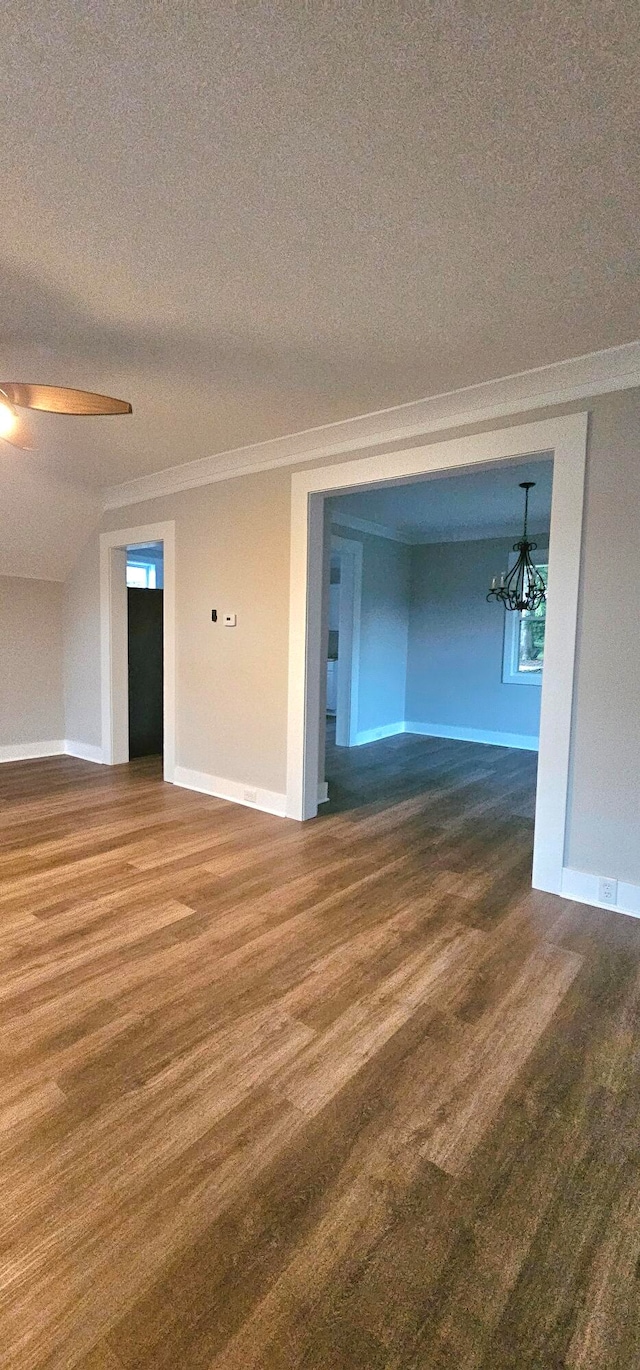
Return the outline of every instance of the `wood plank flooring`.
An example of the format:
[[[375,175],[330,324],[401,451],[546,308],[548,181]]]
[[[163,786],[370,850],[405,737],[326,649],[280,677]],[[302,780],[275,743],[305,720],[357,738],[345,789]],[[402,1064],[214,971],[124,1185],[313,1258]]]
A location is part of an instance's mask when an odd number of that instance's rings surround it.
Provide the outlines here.
[[[529,890],[535,757],[502,749],[402,736],[350,752],[329,750],[331,800],[314,823],[299,825],[164,785],[153,759],[110,770],[63,757],[0,767],[0,1221],[1,1233],[0,1366],[9,1370],[502,1370],[632,1370],[640,1361],[640,923]]]

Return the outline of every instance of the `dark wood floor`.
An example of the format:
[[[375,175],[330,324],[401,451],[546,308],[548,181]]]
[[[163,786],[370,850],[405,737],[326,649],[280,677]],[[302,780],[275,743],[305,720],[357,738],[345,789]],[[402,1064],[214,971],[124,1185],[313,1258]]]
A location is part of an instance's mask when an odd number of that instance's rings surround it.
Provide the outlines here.
[[[492,1370],[629,1370],[640,1365],[640,923],[529,891],[534,760],[528,753],[400,736],[330,760],[333,799],[316,822],[301,826],[161,784],[155,761],[110,770],[65,758],[0,767],[1,1090],[0,1107],[2,1270],[0,1365],[15,1370],[359,1370],[437,1368]]]

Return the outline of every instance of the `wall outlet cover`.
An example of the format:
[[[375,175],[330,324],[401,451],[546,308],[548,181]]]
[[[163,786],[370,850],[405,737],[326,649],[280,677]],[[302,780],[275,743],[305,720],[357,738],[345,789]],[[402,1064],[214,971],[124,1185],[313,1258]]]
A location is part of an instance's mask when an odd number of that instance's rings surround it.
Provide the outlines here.
[[[618,883],[617,879],[604,877],[599,880],[598,895],[600,902],[608,904],[614,904],[617,902],[618,888]]]
[[[235,613],[229,613],[224,615],[224,626],[236,626],[237,618]]]

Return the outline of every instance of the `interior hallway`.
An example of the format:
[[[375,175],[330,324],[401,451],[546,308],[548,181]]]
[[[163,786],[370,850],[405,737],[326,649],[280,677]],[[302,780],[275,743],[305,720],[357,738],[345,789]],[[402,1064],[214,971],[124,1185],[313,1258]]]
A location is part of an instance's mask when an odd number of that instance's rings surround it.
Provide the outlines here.
[[[303,826],[162,784],[152,760],[112,769],[59,757],[0,769],[1,1095],[4,1296],[0,1309],[0,1365],[16,1370],[213,1370],[444,1367],[485,1370],[593,1366],[624,1370],[640,1362],[638,1103],[640,923],[529,891],[535,758],[530,753],[403,736],[330,757],[333,797],[317,821]]]

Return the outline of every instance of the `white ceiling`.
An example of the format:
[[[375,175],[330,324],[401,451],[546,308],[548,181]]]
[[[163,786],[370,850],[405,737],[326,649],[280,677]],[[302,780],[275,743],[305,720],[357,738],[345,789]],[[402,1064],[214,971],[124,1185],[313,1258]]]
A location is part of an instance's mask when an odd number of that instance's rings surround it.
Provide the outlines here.
[[[363,521],[412,542],[435,543],[443,541],[508,536],[516,539],[522,528],[524,493],[518,484],[524,480],[534,480],[536,484],[529,497],[529,529],[540,534],[547,533],[550,519],[553,463],[550,459],[520,463],[502,463],[498,466],[449,476],[434,475],[417,482],[391,485],[334,497],[329,502],[333,513],[341,518]]]
[[[103,0],[98,4],[8,1],[4,6],[0,69],[3,91],[0,376],[96,388],[132,400],[133,417],[77,420],[37,415],[34,424],[40,454],[21,453],[22,468],[37,481],[41,456],[52,479],[95,489],[228,449],[632,340],[639,335],[640,206],[637,61],[640,21],[638,0],[538,0],[496,5],[408,0],[385,6],[356,0],[328,5],[146,4],[141,0]],[[11,456],[0,453],[0,501],[9,509]]]

